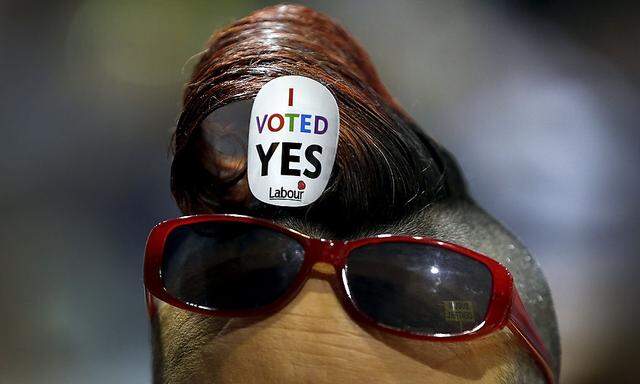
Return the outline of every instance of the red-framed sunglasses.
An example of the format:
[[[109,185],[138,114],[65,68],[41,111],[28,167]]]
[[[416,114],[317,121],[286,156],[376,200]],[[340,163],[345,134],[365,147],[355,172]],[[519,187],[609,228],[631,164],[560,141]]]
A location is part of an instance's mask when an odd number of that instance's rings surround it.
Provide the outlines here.
[[[196,215],[166,221],[153,228],[147,242],[144,264],[144,281],[150,314],[156,313],[152,296],[178,308],[206,315],[226,317],[243,317],[268,315],[284,307],[300,290],[316,263],[328,263],[338,272],[331,282],[345,309],[355,320],[386,332],[408,338],[435,341],[466,341],[497,331],[507,325],[529,350],[550,384],[554,382],[550,356],[524,307],[508,270],[496,261],[461,246],[425,237],[383,235],[351,241],[339,241],[313,238],[263,219],[234,215]]]

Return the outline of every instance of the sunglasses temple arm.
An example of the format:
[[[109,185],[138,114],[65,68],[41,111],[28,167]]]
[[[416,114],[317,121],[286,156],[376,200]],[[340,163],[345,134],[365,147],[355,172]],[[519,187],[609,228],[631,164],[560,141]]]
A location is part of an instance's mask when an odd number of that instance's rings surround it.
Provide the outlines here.
[[[513,301],[509,318],[508,325],[507,325],[514,335],[516,335],[532,354],[537,364],[543,372],[548,384],[553,384],[556,382],[554,373],[551,368],[551,357],[526,310],[524,305],[516,289],[514,289]]]
[[[157,307],[154,296],[151,294],[149,290],[145,288],[145,296],[147,311],[149,318],[152,319],[157,315]]]

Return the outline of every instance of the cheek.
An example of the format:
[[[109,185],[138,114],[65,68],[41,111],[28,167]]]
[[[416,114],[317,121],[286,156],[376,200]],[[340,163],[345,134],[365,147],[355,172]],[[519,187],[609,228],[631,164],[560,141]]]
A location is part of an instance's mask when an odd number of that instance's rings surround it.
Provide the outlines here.
[[[358,382],[377,383],[422,382],[428,377],[430,382],[455,383],[483,382],[493,383],[514,365],[512,356],[516,356],[515,345],[507,331],[467,343],[434,343],[402,338],[362,328],[346,314],[328,283],[324,280],[310,279],[296,298],[279,313],[260,321],[212,318],[193,315],[166,305],[160,308],[160,315],[164,381],[168,383],[297,383],[304,382],[323,383]]]

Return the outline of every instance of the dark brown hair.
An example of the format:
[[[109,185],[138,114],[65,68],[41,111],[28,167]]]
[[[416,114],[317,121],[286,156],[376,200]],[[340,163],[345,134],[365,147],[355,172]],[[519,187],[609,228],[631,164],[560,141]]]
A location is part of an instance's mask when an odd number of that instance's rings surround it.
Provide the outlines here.
[[[382,84],[368,56],[358,43],[342,28],[326,16],[305,7],[293,5],[280,5],[260,10],[216,33],[210,40],[185,89],[182,112],[174,135],[171,189],[178,204],[184,213],[222,212],[251,213],[255,215],[304,215],[305,219],[341,226],[345,229],[363,226],[368,223],[392,220],[435,200],[456,194],[461,187],[457,173],[447,154],[422,132],[392,98]],[[340,111],[340,135],[335,164],[328,187],[319,200],[307,207],[279,209],[262,203],[253,198],[247,188],[245,163],[248,114],[239,120],[216,124],[216,116],[223,109],[239,102],[253,99],[263,84],[283,75],[299,75],[311,78],[325,85],[335,95]],[[219,141],[228,141],[229,135],[235,136],[243,150],[222,150]],[[331,220],[330,213],[338,214],[340,218]]]

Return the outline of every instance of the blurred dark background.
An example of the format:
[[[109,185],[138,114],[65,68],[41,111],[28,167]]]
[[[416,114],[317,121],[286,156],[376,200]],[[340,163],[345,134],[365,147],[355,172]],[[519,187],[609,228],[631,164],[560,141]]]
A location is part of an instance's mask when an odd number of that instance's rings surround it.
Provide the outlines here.
[[[212,31],[268,3],[256,1],[77,1],[33,2],[0,0],[0,84],[1,170],[0,367],[0,383],[150,383],[150,350],[141,276],[143,250],[147,232],[156,222],[179,215],[169,193],[169,137],[180,109],[180,96],[195,59]],[[539,259],[553,290],[562,335],[564,383],[640,383],[632,363],[640,361],[640,330],[635,326],[640,296],[638,277],[640,154],[640,3],[572,1],[377,1],[308,2],[341,22],[367,47],[386,85],[426,131],[457,155],[476,199],[515,232]]]

